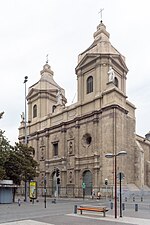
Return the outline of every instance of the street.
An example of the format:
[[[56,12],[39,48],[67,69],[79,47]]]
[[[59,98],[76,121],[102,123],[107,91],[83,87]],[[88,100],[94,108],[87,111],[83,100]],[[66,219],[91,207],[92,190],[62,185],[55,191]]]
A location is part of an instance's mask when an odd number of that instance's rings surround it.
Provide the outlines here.
[[[116,220],[114,217],[114,209],[110,209],[110,202],[105,200],[89,199],[57,199],[56,204],[51,202],[54,199],[47,198],[47,203],[45,208],[44,198],[40,198],[38,203],[35,200],[34,204],[30,202],[25,202],[24,203],[22,199],[20,207],[17,202],[12,204],[0,204],[0,224],[11,225],[28,225],[32,224],[43,225],[47,224],[60,225],[80,225],[78,224],[85,225],[89,224],[92,225],[116,225],[116,221],[118,225],[132,224],[149,225],[150,223],[150,217],[149,211],[150,209],[149,202],[146,198],[145,202],[138,202],[138,211],[135,211],[134,202],[130,201],[126,203],[125,209],[123,212],[123,216],[121,219],[119,216],[119,205],[118,208],[118,217]],[[81,216],[79,212],[76,214],[74,213],[75,205],[80,206],[78,205],[82,204],[103,205],[107,206],[110,210],[106,213],[106,217],[103,217],[103,214],[99,213],[84,212]]]

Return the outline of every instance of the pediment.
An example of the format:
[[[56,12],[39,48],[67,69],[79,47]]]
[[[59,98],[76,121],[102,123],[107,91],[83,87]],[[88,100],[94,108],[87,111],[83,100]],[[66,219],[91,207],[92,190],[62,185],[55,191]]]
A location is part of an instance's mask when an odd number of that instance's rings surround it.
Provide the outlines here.
[[[100,56],[102,60],[103,56],[105,58],[107,57],[113,59],[117,65],[118,65],[126,70],[127,73],[128,71],[128,69],[125,62],[125,58],[120,54],[119,53],[109,54],[92,53],[91,53],[87,53],[81,60],[77,66],[76,69],[76,71],[91,63],[92,63],[98,59]]]
[[[31,88],[27,96],[27,100],[28,99],[34,98],[33,97],[38,95],[38,93],[42,93],[45,92],[51,94],[55,96],[57,92],[57,89],[51,89],[43,90],[45,89],[40,90],[35,88]]]
[[[124,57],[121,55],[113,55],[112,57],[116,64],[123,68],[125,70],[126,70],[127,73],[128,71],[128,69],[126,65]]]
[[[38,93],[40,91],[37,89],[33,88],[32,87],[28,93],[27,98],[27,99],[32,97],[34,95]]]
[[[90,54],[87,53],[81,60],[77,66],[76,69],[77,70],[82,67],[83,67],[97,59],[100,55],[99,53],[92,53],[94,54],[88,53]]]

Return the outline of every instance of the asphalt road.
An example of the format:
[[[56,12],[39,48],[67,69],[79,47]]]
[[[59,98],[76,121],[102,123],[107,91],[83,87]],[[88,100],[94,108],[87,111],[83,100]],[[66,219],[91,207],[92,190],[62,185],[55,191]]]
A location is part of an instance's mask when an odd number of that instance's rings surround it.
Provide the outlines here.
[[[150,207],[149,201],[138,203],[138,211],[135,211],[135,203],[131,202],[127,202],[125,206],[125,210],[123,212],[123,218],[127,217],[131,217],[133,218],[133,222],[120,220],[119,215],[119,207],[118,208],[118,219],[114,219],[114,210],[109,210],[106,214],[106,218],[103,217],[103,214],[93,213],[83,213],[83,215],[78,214],[74,214],[74,209],[75,205],[86,204],[101,205],[105,205],[110,208],[110,202],[103,200],[98,200],[84,199],[86,200],[78,199],[61,199],[57,200],[56,204],[52,203],[52,199],[48,198],[46,202],[46,207],[45,209],[44,199],[41,199],[33,204],[29,202],[26,203],[22,201],[20,207],[17,202],[12,204],[0,204],[0,224],[8,222],[24,220],[32,220],[40,222],[44,222],[48,224],[61,225],[88,225],[86,224],[95,225],[123,225],[127,224],[126,221],[129,225],[132,224],[137,224],[134,219],[135,218],[143,218],[148,219],[150,225]]]

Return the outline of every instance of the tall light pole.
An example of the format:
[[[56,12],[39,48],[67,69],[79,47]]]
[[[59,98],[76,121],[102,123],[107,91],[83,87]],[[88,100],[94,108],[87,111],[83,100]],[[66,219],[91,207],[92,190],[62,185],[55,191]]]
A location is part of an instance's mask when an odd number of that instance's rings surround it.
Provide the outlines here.
[[[47,193],[45,192],[47,192],[46,187],[46,174],[45,172],[44,183],[44,204],[46,209],[46,197]]]
[[[27,110],[26,103],[26,84],[28,80],[28,76],[26,76],[24,77],[25,91],[25,116],[24,120],[25,128],[25,142],[24,142],[26,146],[27,144],[27,114],[26,110],[27,112],[26,108]],[[25,180],[25,203],[27,200],[27,180]]]
[[[25,144],[27,144],[27,113],[26,110],[27,112],[26,107],[27,109],[26,104],[26,84],[28,80],[28,76],[26,76],[24,77],[25,91]]]
[[[109,153],[108,153],[104,156],[107,158],[114,158],[114,179],[115,193],[115,218],[117,218],[117,156],[121,155],[125,155],[128,153],[125,151],[121,151],[115,154]]]

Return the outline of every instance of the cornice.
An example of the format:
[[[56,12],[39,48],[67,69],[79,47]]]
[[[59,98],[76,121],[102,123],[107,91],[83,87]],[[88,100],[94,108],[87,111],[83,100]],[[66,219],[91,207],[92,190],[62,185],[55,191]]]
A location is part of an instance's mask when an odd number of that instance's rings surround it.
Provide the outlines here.
[[[73,126],[77,128],[80,128],[80,121],[84,120],[90,117],[92,117],[90,121],[90,122],[93,121],[93,123],[97,122],[99,121],[99,117],[98,115],[103,113],[104,112],[114,109],[116,109],[124,113],[124,114],[128,114],[128,111],[122,107],[116,104],[112,104],[114,105],[107,106],[102,108],[98,110],[95,110],[91,112],[84,115],[78,116],[77,117],[73,119],[68,121],[62,122],[59,124],[52,126],[48,128],[48,127],[42,130],[31,133],[30,134],[30,138],[33,139],[34,137],[38,138],[47,135],[45,136],[49,136],[50,133],[55,130],[58,129],[62,132],[66,132],[68,128],[67,127],[68,125],[73,124],[74,124]],[[20,138],[21,140],[21,137]]]

